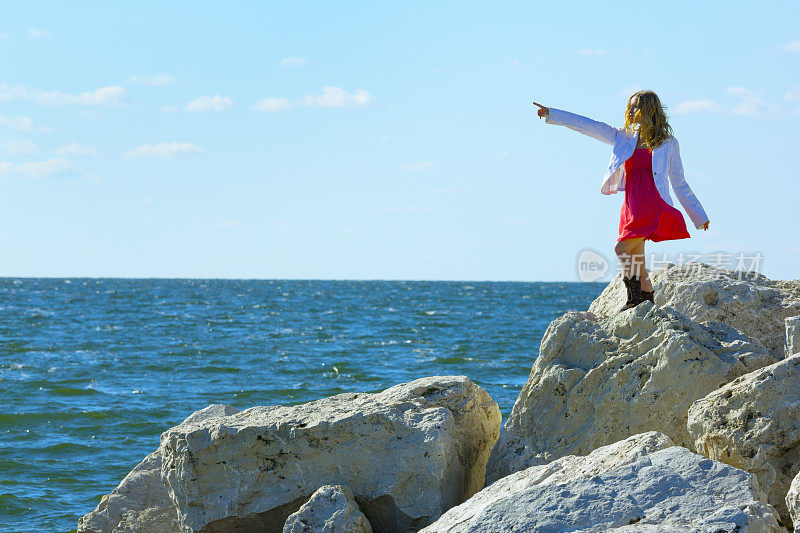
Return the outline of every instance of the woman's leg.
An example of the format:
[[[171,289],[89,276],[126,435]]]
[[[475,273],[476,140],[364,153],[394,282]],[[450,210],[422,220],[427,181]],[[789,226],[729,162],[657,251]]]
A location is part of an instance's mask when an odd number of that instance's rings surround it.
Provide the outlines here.
[[[643,238],[638,238],[626,239],[621,241],[617,241],[614,250],[620,262],[623,276],[630,277],[634,275],[641,277],[639,273],[638,266],[633,263],[636,261],[636,251],[640,244],[643,250]],[[642,289],[645,290],[643,284]]]
[[[645,242],[643,238],[640,243],[636,245],[633,252],[634,262],[637,268],[636,272],[641,281],[641,291],[653,292],[652,284],[646,269],[645,266]]]

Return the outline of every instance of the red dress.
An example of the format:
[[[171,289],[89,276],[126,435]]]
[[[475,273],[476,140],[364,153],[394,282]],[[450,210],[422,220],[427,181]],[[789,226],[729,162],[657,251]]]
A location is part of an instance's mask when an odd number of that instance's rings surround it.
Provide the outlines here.
[[[665,202],[656,188],[652,173],[652,152],[646,148],[637,148],[629,159],[625,161],[625,197],[620,216],[618,241],[639,237],[656,242],[667,240],[690,238],[684,219],[680,211]]]

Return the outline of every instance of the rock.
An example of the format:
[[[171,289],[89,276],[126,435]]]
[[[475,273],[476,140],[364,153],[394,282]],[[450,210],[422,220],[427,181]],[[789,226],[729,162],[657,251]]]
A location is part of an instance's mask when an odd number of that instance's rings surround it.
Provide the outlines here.
[[[352,491],[349,487],[341,485],[324,485],[317,490],[305,504],[296,512],[289,516],[283,528],[283,533],[372,533],[372,528],[367,519],[359,509]]]
[[[233,415],[182,424],[161,434],[162,477],[167,483],[182,527],[187,531],[259,530],[280,532],[289,515],[297,511],[321,485],[349,485],[360,508],[376,531],[405,531],[426,526],[451,507],[460,503],[482,488],[489,451],[498,438],[501,418],[499,408],[484,390],[464,376],[436,376],[397,385],[379,393],[346,393],[295,406],[258,406]]]
[[[800,353],[800,316],[790,317],[785,319],[785,329],[786,333],[785,340],[785,352],[787,357],[794,354]]]
[[[740,281],[738,272],[713,267],[703,263],[686,263],[678,266],[668,263],[649,272],[653,285],[655,306],[670,306],[697,322],[718,321],[732,326],[746,334],[759,340],[779,359],[785,356],[784,343],[785,317],[800,315],[800,280],[788,281],[774,281],[755,273],[744,273]],[[596,317],[607,317],[617,314],[626,300],[626,291],[619,273],[609,284],[597,299],[588,308]]]
[[[539,355],[492,452],[487,469],[487,484],[518,470],[552,461],[566,455],[585,455],[597,448],[645,431],[659,431],[670,436],[675,443],[693,450],[694,440],[686,429],[687,411],[693,402],[739,376],[775,362],[773,355],[759,342],[720,322],[697,323],[669,307],[658,307],[646,301],[631,309],[601,320],[587,312],[569,312],[549,324],[542,341]]]
[[[773,286],[778,289],[786,293],[788,298],[792,300],[800,301],[800,278],[792,280],[772,280]]]
[[[134,468],[110,494],[104,496],[95,510],[80,518],[78,524],[78,532],[97,532],[136,533],[141,531],[173,533],[180,532],[176,510],[170,503],[168,491],[161,480],[161,456],[158,450],[150,454]]]
[[[450,533],[500,531],[613,531],[760,532],[784,532],[777,522],[775,510],[764,501],[755,476],[736,468],[695,454],[683,447],[674,446],[668,436],[655,432],[645,432],[597,449],[585,456],[566,456],[545,465],[534,466],[498,480],[463,503],[451,509],[419,533],[446,532]]]
[[[176,533],[180,532],[176,510],[170,499],[168,490],[161,478],[162,459],[160,450],[156,450],[139,463],[110,494],[103,496],[96,509],[80,518],[78,524],[77,532],[152,533]],[[218,416],[230,415],[241,411],[234,406],[219,404],[213,404],[189,416],[183,423],[200,421]]]
[[[794,527],[793,529],[794,533],[800,533],[800,473],[792,481],[788,494],[786,495],[785,502]]]
[[[800,472],[800,353],[740,377],[695,402],[688,411],[688,429],[694,439],[697,451],[711,458],[756,474],[771,503],[777,510],[786,526],[792,523],[785,499],[793,478]]]

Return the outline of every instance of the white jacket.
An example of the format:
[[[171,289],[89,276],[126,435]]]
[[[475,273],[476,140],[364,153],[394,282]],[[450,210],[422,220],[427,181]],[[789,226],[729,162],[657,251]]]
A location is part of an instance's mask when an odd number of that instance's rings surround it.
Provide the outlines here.
[[[632,156],[638,140],[639,131],[630,132],[622,128],[616,128],[602,122],[562,110],[551,107],[545,122],[549,124],[562,125],[613,146],[611,158],[602,181],[601,192],[608,195],[624,190],[625,178],[625,161]],[[654,182],[659,193],[666,203],[674,207],[667,181],[667,177],[678,199],[697,229],[701,228],[709,219],[700,203],[685,180],[678,142],[675,137],[670,137],[652,152],[652,167]]]

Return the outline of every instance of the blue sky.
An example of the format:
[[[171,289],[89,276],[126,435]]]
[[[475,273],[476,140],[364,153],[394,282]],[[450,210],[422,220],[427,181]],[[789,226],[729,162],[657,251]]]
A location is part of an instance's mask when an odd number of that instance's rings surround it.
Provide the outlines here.
[[[19,2],[0,5],[0,276],[50,276],[577,281],[577,255],[590,248],[617,268],[613,252],[624,194],[602,195],[599,188],[612,147],[538,118],[531,100],[620,126],[628,96],[645,87],[658,93],[679,141],[687,180],[710,217],[710,230],[697,231],[683,211],[692,239],[646,244],[649,269],[651,252],[677,263],[693,254],[705,263],[712,253],[761,258],[756,268],[772,279],[800,278],[800,234],[797,220],[800,173],[795,165],[800,97],[800,3],[689,2],[663,4],[484,2],[112,3]]]

